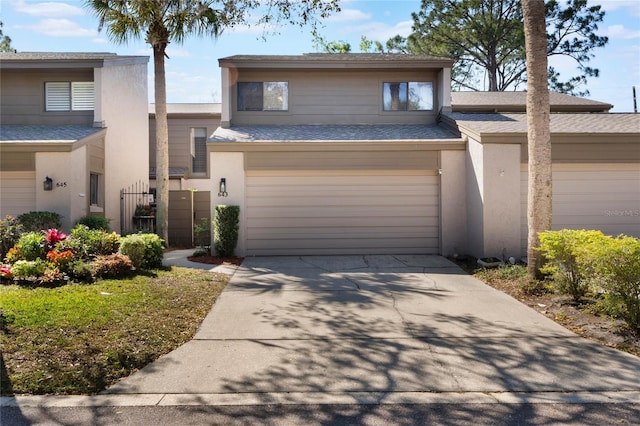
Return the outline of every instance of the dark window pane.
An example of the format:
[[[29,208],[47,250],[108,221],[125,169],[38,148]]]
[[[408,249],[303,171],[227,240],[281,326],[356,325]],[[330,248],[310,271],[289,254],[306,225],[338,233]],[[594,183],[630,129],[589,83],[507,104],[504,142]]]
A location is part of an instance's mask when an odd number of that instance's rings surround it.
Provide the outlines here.
[[[385,82],[383,85],[383,109],[386,111],[407,111],[407,82]]]
[[[263,107],[263,82],[238,82],[238,111],[262,111]]]
[[[197,174],[206,174],[207,170],[207,145],[206,128],[193,128],[192,131],[191,151],[192,161],[192,173]]]
[[[98,205],[99,203],[99,175],[95,174],[91,173],[93,174],[90,174],[90,204],[93,205]]]

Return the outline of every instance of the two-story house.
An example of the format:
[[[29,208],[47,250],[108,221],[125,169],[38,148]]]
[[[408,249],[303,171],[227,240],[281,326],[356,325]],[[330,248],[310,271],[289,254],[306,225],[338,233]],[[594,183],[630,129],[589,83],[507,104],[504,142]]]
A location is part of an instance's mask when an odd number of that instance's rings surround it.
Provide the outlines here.
[[[452,63],[448,59],[387,54],[313,54],[296,56],[234,56],[218,60],[222,70],[221,125],[208,140],[209,170],[212,204],[235,204],[241,206],[239,253],[243,255],[283,254],[456,253],[478,256],[520,256],[526,253],[527,134],[524,93],[450,93],[450,70]],[[640,237],[640,114],[609,114],[610,104],[552,93],[552,136],[554,171],[554,227],[593,228],[615,235],[623,233]]]
[[[236,204],[241,206],[241,225],[238,252],[245,255],[284,254],[451,253],[465,243],[464,215],[455,214],[464,204],[465,140],[456,132],[438,125],[437,120],[441,111],[451,111],[450,80],[451,59],[380,54],[310,54],[298,56],[236,56],[220,59],[222,74],[221,127],[215,131],[209,143],[212,184],[219,187],[224,182],[224,191],[213,189],[213,204]]]
[[[34,210],[55,211],[63,216],[63,228],[68,229],[81,217],[90,214],[105,215],[114,231],[121,231],[120,191],[126,186],[148,179],[148,115],[147,70],[148,56],[120,56],[108,53],[25,53],[0,53],[0,215],[15,215]]]

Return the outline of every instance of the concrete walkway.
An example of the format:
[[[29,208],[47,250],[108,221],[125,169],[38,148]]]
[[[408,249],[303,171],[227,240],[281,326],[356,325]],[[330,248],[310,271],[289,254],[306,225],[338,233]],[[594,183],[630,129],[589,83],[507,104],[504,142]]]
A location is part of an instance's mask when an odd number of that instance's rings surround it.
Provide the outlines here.
[[[332,404],[469,403],[530,403],[640,402],[640,358],[593,343],[574,334],[508,296],[471,277],[442,257],[402,255],[388,256],[259,257],[245,259],[191,341],[94,397],[47,397],[48,405],[166,405]]]

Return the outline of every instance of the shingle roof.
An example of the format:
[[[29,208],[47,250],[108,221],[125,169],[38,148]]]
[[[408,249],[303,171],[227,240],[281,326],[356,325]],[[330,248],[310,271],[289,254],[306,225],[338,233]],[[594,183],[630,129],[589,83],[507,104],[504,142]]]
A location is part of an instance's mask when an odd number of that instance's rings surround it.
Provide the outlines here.
[[[169,167],[169,178],[180,178],[185,177],[187,169],[184,167]],[[149,177],[152,178],[156,178],[156,167],[154,166],[150,166],[149,169]]]
[[[148,63],[149,56],[119,55],[114,53],[102,52],[0,52],[0,68],[27,68],[56,67],[62,64],[66,65],[92,67],[99,67],[113,64],[132,63]]]
[[[0,142],[46,142],[71,143],[87,137],[104,129],[88,126],[66,125],[50,125],[0,125]]]
[[[453,112],[524,112],[526,109],[526,92],[521,91],[515,92],[477,92],[468,91],[464,92],[451,92]],[[605,112],[614,107],[610,104],[555,92],[550,92],[550,97],[551,111],[556,112]]]
[[[311,53],[300,55],[236,55],[218,59],[221,67],[228,63],[237,66],[243,65],[247,66],[306,67],[320,66],[331,67],[362,67],[366,66],[394,68],[403,67],[415,68],[432,67],[452,67],[453,59],[441,57],[386,53],[350,53],[344,54]]]
[[[628,135],[636,134],[640,135],[640,114],[626,113],[616,113],[568,114],[551,114],[550,120],[551,134],[624,134]],[[491,114],[469,113],[452,113],[445,116],[455,121],[459,129],[465,129],[481,135],[487,134],[527,133],[527,114],[507,113],[501,114],[497,113]]]
[[[106,52],[0,52],[0,59],[5,60],[11,59],[14,60],[86,60],[101,59],[117,57],[118,54]]]
[[[360,141],[364,142],[375,141],[404,140],[425,140],[458,139],[458,135],[451,131],[437,125],[292,125],[288,126],[241,126],[230,128],[218,128],[210,138],[209,142],[258,142],[262,141],[277,142],[311,142],[334,141]]]

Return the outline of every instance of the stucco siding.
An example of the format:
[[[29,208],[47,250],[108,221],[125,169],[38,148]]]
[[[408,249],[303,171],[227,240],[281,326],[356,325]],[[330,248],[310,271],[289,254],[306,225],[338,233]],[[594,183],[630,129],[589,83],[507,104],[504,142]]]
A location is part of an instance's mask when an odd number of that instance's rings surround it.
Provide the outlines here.
[[[610,235],[624,234],[640,238],[640,164],[626,164],[602,163],[600,164],[553,164],[553,229],[596,229]],[[522,252],[526,253],[527,237],[527,219],[526,221],[528,169],[527,164],[521,164],[521,240]]]
[[[44,71],[38,70],[19,70],[3,69],[0,81],[0,109],[2,113],[2,124],[6,125],[11,124],[64,125],[70,124],[85,125],[92,125],[94,116],[92,111],[45,112],[45,82],[86,81],[93,81],[93,73],[92,69],[80,70],[49,69]]]
[[[438,84],[437,73],[433,70],[415,71],[401,71],[307,70],[302,71],[290,70],[241,70],[238,76],[238,81],[288,81],[289,99],[288,111],[237,111],[237,90],[235,85],[231,95],[233,116],[231,120],[233,125],[262,125],[266,124],[281,125],[312,124],[428,124],[434,122],[438,111]],[[402,111],[390,112],[382,110],[382,82],[425,81],[433,83],[433,101],[434,107],[432,111]]]
[[[105,216],[114,230],[120,231],[120,190],[136,182],[147,182],[149,170],[148,152],[149,146],[149,127],[147,85],[147,64],[134,64],[132,65],[116,65],[95,69],[96,90],[101,94],[96,100],[96,121],[103,121],[108,130],[105,140]]]

